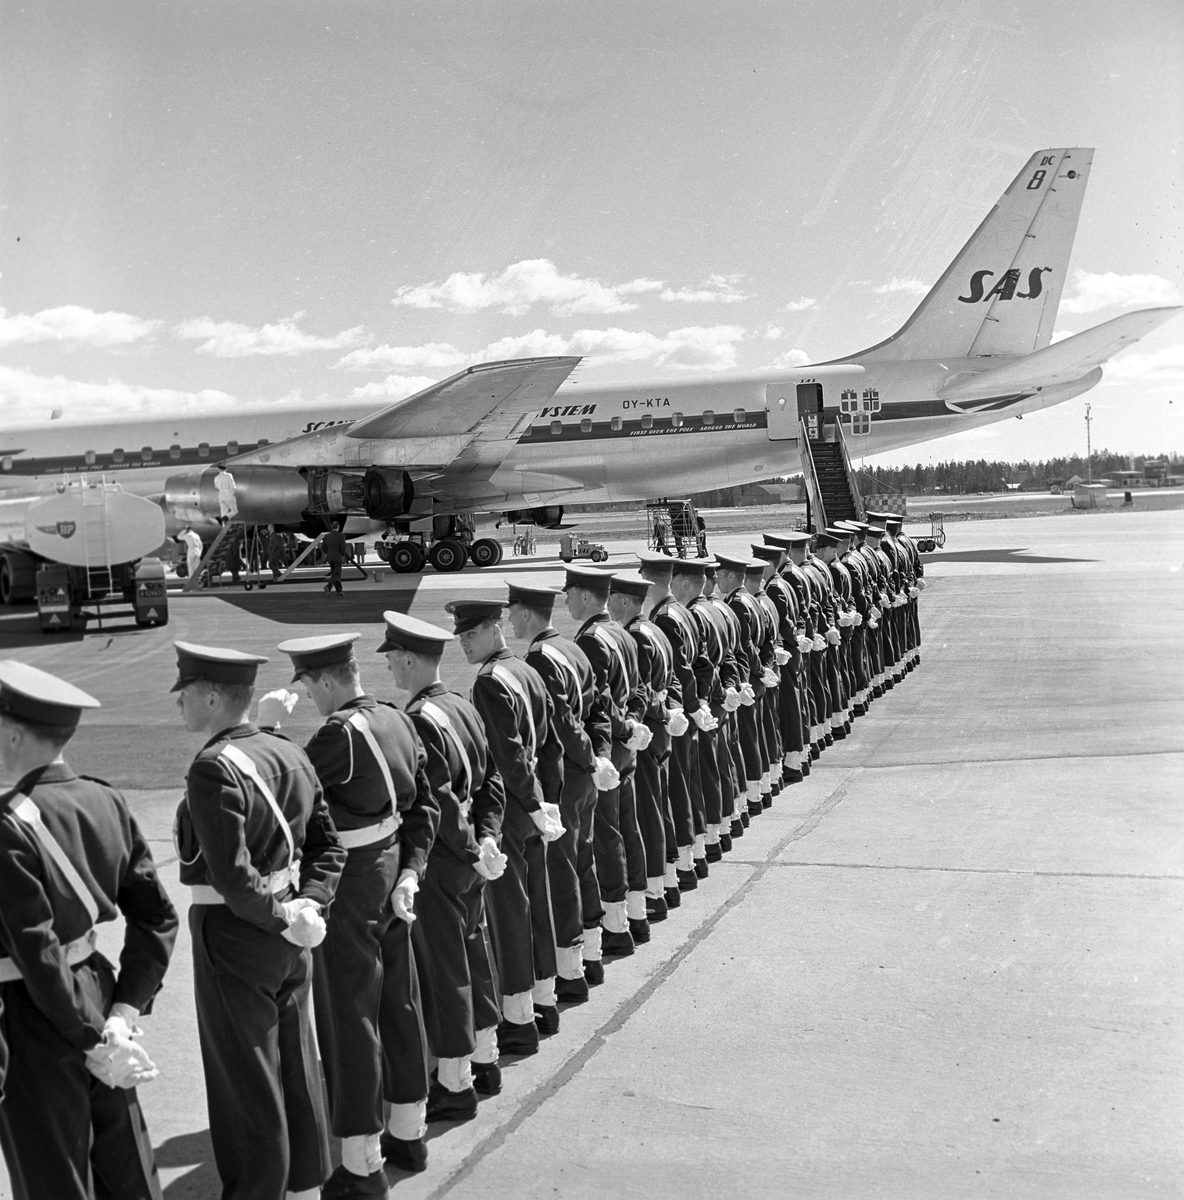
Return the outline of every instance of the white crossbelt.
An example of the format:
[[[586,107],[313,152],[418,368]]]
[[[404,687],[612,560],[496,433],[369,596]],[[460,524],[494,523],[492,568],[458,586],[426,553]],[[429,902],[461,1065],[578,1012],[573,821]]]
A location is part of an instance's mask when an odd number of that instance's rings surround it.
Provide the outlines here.
[[[288,849],[288,865],[282,869],[260,877],[265,889],[272,894],[282,893],[289,885],[296,886],[299,879],[299,861],[296,857],[294,840],[290,825],[284,815],[273,793],[260,774],[253,760],[242,750],[229,743],[219,751],[219,758],[230,764],[249,779],[268,803],[284,834]],[[190,885],[191,902],[195,904],[218,905],[226,903],[224,897],[210,885]]]
[[[343,846],[348,850],[370,846],[381,842],[398,831],[401,824],[401,817],[397,814],[389,816],[377,823],[349,830],[338,828],[338,835]]]
[[[492,674],[519,698],[523,703],[530,730],[530,743],[528,749],[528,753],[532,770],[537,769],[537,733],[530,699],[525,688],[518,678],[506,667],[500,663],[495,663],[492,669]]]
[[[378,843],[397,831],[401,824],[401,817],[398,811],[398,797],[386,758],[364,714],[355,710],[347,719],[347,723],[363,737],[380,770],[394,814],[374,824],[351,830],[338,830],[342,844],[347,850],[369,846]]]
[[[467,818],[471,810],[472,804],[473,774],[467,752],[447,713],[439,706],[432,702],[424,700],[420,710],[444,733],[458,753],[462,769],[465,797],[460,803],[461,812]]]
[[[9,810],[32,831],[38,842],[62,873],[84,907],[92,924],[90,929],[78,938],[62,946],[67,962],[72,966],[94,954],[97,937],[94,925],[99,915],[99,907],[92,892],[61,846],[45,826],[37,806],[27,795],[15,793],[9,803]],[[0,958],[0,982],[11,982],[23,977],[20,967],[11,957]]]

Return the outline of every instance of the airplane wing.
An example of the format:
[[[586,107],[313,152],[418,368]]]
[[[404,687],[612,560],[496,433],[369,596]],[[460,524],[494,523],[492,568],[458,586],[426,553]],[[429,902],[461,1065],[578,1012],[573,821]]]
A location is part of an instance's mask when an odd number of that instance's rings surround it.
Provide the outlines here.
[[[545,404],[581,360],[578,356],[522,359],[478,364],[427,388],[353,424],[347,431],[348,437],[355,439],[380,439],[435,436],[468,433],[496,408],[510,404],[525,411]]]
[[[995,395],[1008,390],[1023,390],[1048,387],[1078,379],[1126,347],[1137,341],[1183,310],[1182,305],[1142,310],[1125,314],[1086,331],[985,371],[953,379],[937,393],[944,400],[957,401]]]

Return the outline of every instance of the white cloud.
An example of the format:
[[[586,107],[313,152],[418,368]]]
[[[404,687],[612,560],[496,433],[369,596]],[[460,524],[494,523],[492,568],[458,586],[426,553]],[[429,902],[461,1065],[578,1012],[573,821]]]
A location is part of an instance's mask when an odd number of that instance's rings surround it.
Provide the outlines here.
[[[798,349],[791,349],[777,356],[772,363],[772,368],[792,368],[810,364],[811,358],[805,351]]]
[[[255,356],[290,356],[318,350],[339,350],[361,345],[367,338],[364,326],[358,326],[330,337],[319,337],[305,333],[298,328],[298,322],[304,314],[298,312],[292,316],[256,329],[236,322],[216,322],[208,317],[187,320],[177,326],[175,332],[181,339],[201,341],[196,351],[225,359]]]
[[[415,368],[424,369],[448,369],[472,361],[471,357],[448,343],[427,343],[420,346],[394,346],[386,345],[355,350],[346,355],[335,364],[336,368],[367,369]]]
[[[0,307],[0,345],[26,344],[49,341],[70,342],[104,348],[126,346],[146,338],[163,324],[158,320],[145,320],[129,314],[111,311],[99,313],[78,305],[66,305],[32,314],[9,314]]]
[[[1155,390],[1184,387],[1184,345],[1176,345],[1147,353],[1125,353],[1104,365],[1104,384],[1133,384],[1148,385]]]
[[[502,339],[489,345],[480,359],[500,359],[522,356],[567,354],[580,355],[596,363],[652,361],[660,366],[711,371],[732,369],[736,364],[736,350],[739,343],[751,336],[743,326],[726,325],[709,327],[686,327],[659,335],[644,331],[630,331],[618,328],[578,330],[569,337],[549,334],[540,328],[519,337]]]
[[[1059,311],[1063,313],[1088,313],[1111,307],[1155,307],[1180,303],[1180,294],[1176,286],[1161,276],[1150,274],[1120,275],[1112,272],[1092,273],[1079,269],[1074,271],[1073,294],[1062,299]]]
[[[886,294],[901,293],[921,297],[927,294],[931,289],[932,285],[923,282],[914,278],[903,278],[892,277],[887,283],[873,288],[873,292],[877,294]]]
[[[792,312],[799,312],[816,306],[816,299],[804,296],[797,300],[788,302],[781,311]]]
[[[375,406],[386,406],[394,401],[412,395],[437,382],[439,378],[422,376],[407,376],[396,374],[390,374],[383,381],[368,383],[355,388],[350,393],[350,398],[377,402]]]
[[[698,303],[732,303],[746,301],[750,297],[738,289],[738,284],[744,276],[737,274],[730,275],[712,274],[699,289],[685,288],[675,290],[668,287],[662,291],[659,298],[667,302]]]
[[[63,409],[62,421],[108,415],[145,415],[178,410],[209,412],[239,408],[235,396],[212,389],[190,392],[164,388],[151,388],[113,380],[97,383],[69,379],[60,375],[51,377],[39,376],[26,370],[0,366],[0,413],[6,423],[47,419],[53,409]]]
[[[777,340],[784,336],[785,330],[776,326],[768,325],[763,334],[764,340]]]
[[[453,273],[444,282],[400,287],[391,303],[423,309],[445,309],[450,312],[469,313],[494,308],[511,315],[520,315],[537,303],[545,304],[558,314],[623,312],[638,308],[637,304],[625,301],[622,297],[662,290],[663,282],[641,278],[617,285],[605,285],[597,280],[561,274],[549,259],[521,260],[509,266],[498,276],[488,277],[483,273]]]

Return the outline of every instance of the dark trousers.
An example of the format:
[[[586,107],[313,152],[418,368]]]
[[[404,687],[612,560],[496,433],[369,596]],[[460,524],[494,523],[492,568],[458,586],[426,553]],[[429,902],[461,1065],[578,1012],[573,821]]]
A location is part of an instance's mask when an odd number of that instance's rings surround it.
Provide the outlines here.
[[[508,858],[506,872],[486,888],[486,901],[498,972],[503,994],[512,995],[532,990],[535,980],[556,975],[554,930],[551,919],[544,843],[530,816],[517,801],[508,798],[503,822],[501,850]]]
[[[390,1103],[407,1104],[427,1099],[430,1084],[427,1039],[424,1023],[419,979],[411,943],[411,926],[397,917],[387,925],[380,939],[382,962],[382,993],[379,1017],[379,1037],[382,1048],[383,1072],[383,1098]]]
[[[343,589],[342,582],[342,561],[330,561],[327,563],[329,572],[328,581],[326,585],[326,589],[331,588],[335,589],[337,593],[342,593]]]
[[[756,703],[750,706],[741,706],[737,711],[738,739],[744,766],[744,774],[746,782],[758,782],[763,772],[761,761],[760,728],[760,707],[761,701],[759,696]]]
[[[628,891],[644,891],[646,886],[647,861],[644,841],[642,837],[638,818],[635,781],[636,771],[633,769],[623,773],[618,791],[619,801],[619,819],[626,864],[626,882]],[[633,759],[635,768],[636,755]]]
[[[327,1083],[332,1132],[340,1137],[374,1134],[382,1130],[383,1050],[379,1035],[384,976],[380,939],[395,917],[389,901],[398,873],[399,852],[397,844],[384,848],[361,847],[350,851],[331,907],[326,938],[314,951],[313,992],[318,1042]]]
[[[589,885],[597,887],[592,848],[589,844],[587,855],[581,856],[581,837],[592,837],[592,824],[597,794],[591,775],[569,760],[564,760],[564,784],[558,804],[565,834],[547,845],[547,870],[557,946],[565,948],[580,944],[587,923],[584,912],[584,896]],[[581,870],[591,872],[590,882],[582,877]],[[600,911],[598,899],[593,909]]]
[[[669,789],[672,824],[676,849],[693,845],[696,831],[695,809],[702,809],[702,793],[698,775],[696,728],[692,722],[690,728],[680,736],[672,738],[669,772]],[[672,861],[675,856],[667,846],[667,860]]]
[[[423,1010],[429,1048],[436,1057],[457,1058],[470,1056],[475,1048],[475,1030],[495,1026],[500,1018],[500,1001],[484,917],[484,881],[468,862],[463,862],[445,847],[437,847],[431,853],[415,906],[419,918],[412,926],[412,943],[423,992]]]
[[[829,720],[833,712],[827,678],[825,653],[812,650],[809,655],[811,688],[815,703],[816,722],[824,736],[829,726]]]
[[[9,1047],[11,1056],[4,1084],[4,1099],[0,1106],[0,1145],[7,1164],[13,1200],[161,1200],[161,1192],[149,1139],[135,1091],[106,1087],[87,1072],[83,1052],[70,1044],[35,1005],[23,981],[0,985],[3,1002],[0,1037]],[[114,989],[114,969],[98,954],[73,968],[76,987],[89,994],[101,1012],[108,1010]]]
[[[653,722],[646,722],[654,737],[646,749],[638,752],[634,783],[634,787],[638,825],[644,847],[647,878],[657,878],[664,874],[666,859],[666,831],[664,815],[669,806],[664,779],[663,766],[668,763],[670,751],[670,736],[663,725]]]
[[[790,663],[780,668],[782,681],[779,691],[779,712],[783,755],[792,752],[800,752],[803,748],[803,715],[801,709],[801,691],[797,671]]]
[[[615,903],[624,901],[629,887],[630,864],[627,857],[624,823],[632,825],[628,835],[636,857],[640,836],[636,831],[636,815],[632,793],[631,777],[636,765],[636,753],[626,748],[623,741],[615,740],[611,745],[610,757],[621,778],[621,783],[615,788],[598,792],[593,827],[594,854],[601,903]],[[585,927],[591,927],[585,913]]]
[[[767,689],[760,701],[762,726],[763,748],[766,765],[764,770],[771,770],[774,765],[782,759],[779,712],[780,696],[779,698],[780,686]]]
[[[697,735],[700,786],[704,807],[704,820],[706,825],[718,825],[721,819],[722,807],[722,793],[719,760],[720,737],[725,716],[722,709],[713,705],[712,712],[720,722],[720,727],[713,731],[707,732],[700,730]]]
[[[311,953],[236,916],[227,906],[194,904],[189,910],[197,1019],[214,1156],[226,1200],[277,1200],[287,1190],[307,1190],[325,1182],[331,1167],[317,1051],[310,1011]]]

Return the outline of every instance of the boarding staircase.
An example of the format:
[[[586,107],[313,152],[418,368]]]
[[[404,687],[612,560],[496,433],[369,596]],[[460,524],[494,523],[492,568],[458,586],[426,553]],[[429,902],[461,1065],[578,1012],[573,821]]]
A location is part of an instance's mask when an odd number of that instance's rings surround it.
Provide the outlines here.
[[[808,519],[813,531],[819,531],[841,520],[864,520],[864,508],[855,474],[852,468],[840,422],[837,418],[824,420],[811,428],[804,419],[800,424],[799,437],[800,454],[809,507]]]

